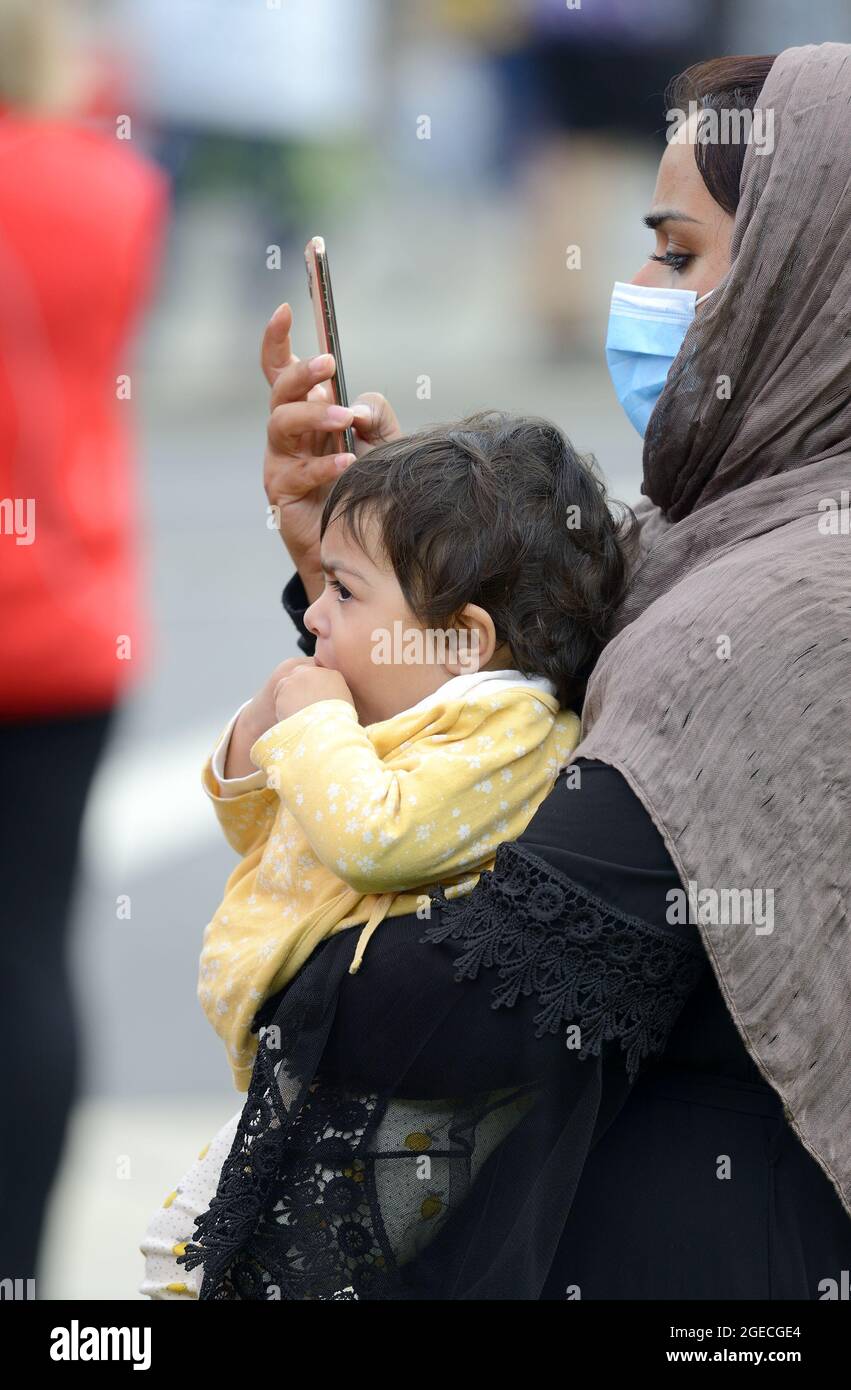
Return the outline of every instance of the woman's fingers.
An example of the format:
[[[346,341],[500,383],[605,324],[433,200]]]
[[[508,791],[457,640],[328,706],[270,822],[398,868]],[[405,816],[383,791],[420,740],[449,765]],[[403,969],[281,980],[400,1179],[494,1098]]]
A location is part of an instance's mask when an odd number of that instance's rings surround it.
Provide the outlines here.
[[[286,470],[278,470],[275,475],[274,499],[280,507],[305,499],[308,495],[333,483],[341,471],[354,459],[354,455],[345,453],[338,455],[331,454],[293,458]],[[272,495],[267,486],[267,495]]]
[[[272,389],[270,403],[269,443],[273,451],[285,454],[295,452],[294,439],[307,432],[328,432],[354,424],[360,454],[380,442],[398,438],[402,433],[398,420],[388,401],[379,392],[365,392],[356,398],[354,412],[342,413],[345,408],[332,406],[332,390],[327,384],[337,370],[332,354],[321,354],[304,362],[292,352],[291,332],[293,316],[291,306],[286,302],[277,308],[266,327],[261,350],[261,362],[264,373]]]
[[[323,384],[333,377],[335,370],[334,358],[329,354],[324,354],[308,361],[293,359],[285,366],[278,368],[270,396],[270,409],[274,410],[278,405],[284,404],[308,398],[317,384]],[[330,387],[326,387],[327,395],[331,396]]]
[[[291,307],[287,302],[277,307],[266,327],[261,346],[261,365],[265,376],[272,389],[270,408],[286,402],[305,398],[318,383],[332,377],[336,369],[332,354],[321,354],[304,362],[292,350],[291,330],[293,318]]]
[[[262,341],[260,359],[263,372],[270,386],[274,385],[281,371],[291,363],[297,363],[301,360],[293,354],[291,340],[292,310],[290,305],[286,302],[278,306],[267,324]]]
[[[397,438],[403,434],[393,409],[379,392],[367,392],[358,397],[351,409],[334,404],[331,380],[337,368],[332,354],[320,354],[305,362],[292,352],[291,332],[293,317],[290,305],[286,302],[276,309],[265,330],[261,351],[261,364],[271,392],[263,482],[270,502],[281,508],[280,531],[292,555],[311,556],[315,561],[317,518],[330,486],[348,464],[380,442]],[[334,452],[335,436],[348,426],[354,427],[356,454]]]
[[[290,454],[302,451],[297,446],[304,444],[301,436],[310,432],[325,434],[333,430],[345,429],[355,418],[349,407],[321,401],[293,401],[286,405],[275,406],[266,429],[270,449],[277,454]]]

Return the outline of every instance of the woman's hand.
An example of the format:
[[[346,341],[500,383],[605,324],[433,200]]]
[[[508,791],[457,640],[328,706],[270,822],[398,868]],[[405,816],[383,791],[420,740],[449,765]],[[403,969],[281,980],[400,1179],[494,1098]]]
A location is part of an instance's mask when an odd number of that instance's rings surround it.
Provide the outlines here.
[[[324,586],[319,557],[319,524],[323,505],[333,482],[354,455],[335,454],[334,433],[351,424],[356,432],[356,457],[378,444],[403,434],[391,405],[377,392],[362,393],[348,410],[333,405],[327,383],[336,371],[333,356],[326,354],[304,362],[293,353],[291,340],[292,310],[287,302],[278,307],[266,327],[261,350],[261,367],[272,390],[264,466],[264,485],[269,503],[276,508],[281,536],[300,573],[309,601],[313,602]]]

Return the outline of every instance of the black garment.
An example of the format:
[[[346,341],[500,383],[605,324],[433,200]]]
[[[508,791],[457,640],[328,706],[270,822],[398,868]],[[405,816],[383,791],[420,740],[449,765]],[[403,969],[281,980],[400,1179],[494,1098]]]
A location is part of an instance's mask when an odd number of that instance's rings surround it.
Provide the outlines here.
[[[851,1259],[851,1225],[831,1184],[786,1123],[781,1102],[751,1061],[724,1004],[695,925],[673,926],[667,919],[668,893],[680,884],[659,834],[620,774],[605,765],[579,760],[580,786],[563,773],[518,841],[504,844],[472,893],[450,901],[436,891],[429,921],[403,915],[381,923],[357,976],[347,974],[359,928],[326,939],[291,984],[263,1006],[254,1024],[264,1029],[242,1122],[214,1198],[182,1263],[206,1266],[201,1298],[290,1299],[818,1298],[820,1280],[838,1278]]]
[[[113,718],[113,708],[93,713],[0,723],[0,763],[8,790],[0,844],[0,878],[2,882],[2,930],[0,934],[0,1040],[4,1062],[2,1096],[4,1119],[0,1132],[0,1277],[36,1279],[38,1251],[47,1201],[61,1155],[69,1113],[79,1080],[79,1035],[67,960],[67,938],[82,819],[89,787]]]
[[[309,606],[305,588],[297,570],[282,591],[282,605],[298,630],[297,646],[308,656],[314,655],[316,638],[307,628],[304,622],[304,614]]]

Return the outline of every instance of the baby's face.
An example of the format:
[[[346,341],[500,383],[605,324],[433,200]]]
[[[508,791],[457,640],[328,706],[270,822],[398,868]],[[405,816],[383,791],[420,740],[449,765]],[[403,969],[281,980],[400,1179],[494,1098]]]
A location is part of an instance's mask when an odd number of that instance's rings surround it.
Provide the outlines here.
[[[364,529],[369,545],[369,555],[360,548],[336,519],[329,524],[321,541],[321,557],[326,589],[304,614],[305,625],[316,636],[315,659],[318,665],[341,672],[352,693],[360,723],[365,726],[392,717],[436,690],[461,669],[426,660],[421,665],[400,659],[407,640],[409,654],[413,643],[410,633],[427,631],[409,609],[394,572],[372,558],[380,556],[376,522],[370,516]],[[479,639],[480,667],[484,665],[490,654],[485,638]],[[394,641],[394,623],[401,623],[401,641]],[[424,639],[420,648],[427,653],[430,646]],[[391,662],[381,659],[389,651]],[[469,608],[477,615],[484,610]]]

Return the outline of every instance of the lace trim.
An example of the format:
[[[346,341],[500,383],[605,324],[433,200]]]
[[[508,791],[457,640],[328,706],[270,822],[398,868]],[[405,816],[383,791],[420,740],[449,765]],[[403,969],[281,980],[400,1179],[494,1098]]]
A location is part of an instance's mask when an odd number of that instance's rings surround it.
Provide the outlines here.
[[[247,1291],[258,1282],[247,1270],[244,1293],[238,1292],[228,1270],[258,1225],[278,1167],[281,1138],[297,1108],[294,1102],[288,1110],[284,1100],[284,1077],[279,1074],[307,1018],[308,1008],[304,1006],[294,1009],[281,1036],[281,1047],[273,1052],[260,1039],[248,1092],[230,1152],[222,1167],[218,1188],[207,1210],[195,1218],[196,1235],[176,1261],[190,1270],[202,1263],[204,1270],[200,1298],[226,1299],[267,1296],[262,1293]]]
[[[643,1058],[662,1050],[676,1017],[707,965],[702,945],[678,938],[651,924],[611,908],[537,855],[513,842],[503,842],[496,851],[493,869],[483,871],[472,894],[447,900],[442,886],[431,900],[440,917],[420,938],[421,944],[460,940],[466,948],[455,958],[455,981],[474,980],[481,968],[496,969],[501,982],[492,989],[492,1008],[512,1007],[520,997],[534,994],[542,1007],[534,1017],[537,1037],[556,1032],[562,1023],[579,1027],[578,1057],[599,1056],[603,1041],[617,1038],[626,1056],[627,1075],[634,1081]]]
[[[218,1188],[207,1210],[195,1218],[195,1237],[176,1260],[188,1270],[204,1265],[201,1300],[340,1300],[404,1298],[376,1197],[372,1138],[385,1106],[378,1094],[353,1095],[323,1084],[314,1074],[315,1056],[301,1060],[306,1083],[297,1077],[296,1042],[313,1025],[313,1053],[320,1054],[325,1041],[307,1002],[273,1014],[282,1031],[274,1052],[260,1040],[249,1089],[230,1152],[222,1167]],[[255,1020],[258,1028],[274,1011],[265,1005]],[[416,1151],[403,1155],[413,1165]]]
[[[376,1184],[376,1165],[390,1157],[415,1163],[422,1134],[413,1133],[387,1151],[376,1138],[386,1110],[386,1098],[373,1094],[350,1095],[324,1085],[316,1074],[327,1030],[321,1025],[322,999],[297,996],[303,977],[257,1013],[255,1027],[273,1018],[280,1028],[279,1049],[271,1050],[261,1037],[249,1089],[233,1143],[209,1209],[196,1218],[196,1234],[177,1261],[189,1270],[203,1263],[202,1300],[331,1300],[405,1298],[399,1260],[448,1215],[439,1193],[429,1192],[408,1231],[388,1233]],[[562,1023],[580,1025],[580,1057],[599,1055],[604,1040],[618,1038],[633,1080],[643,1057],[662,1050],[673,1021],[707,963],[701,946],[612,909],[533,853],[508,841],[497,849],[493,870],[483,872],[473,895],[447,900],[441,888],[432,901],[440,916],[419,939],[422,943],[462,942],[464,948],[454,961],[456,981],[475,979],[482,968],[497,970],[499,982],[492,991],[492,1008],[513,1006],[521,996],[535,995],[542,1008],[534,1016],[538,1036],[556,1032]],[[470,1174],[469,1116],[460,1112],[430,1152]]]

